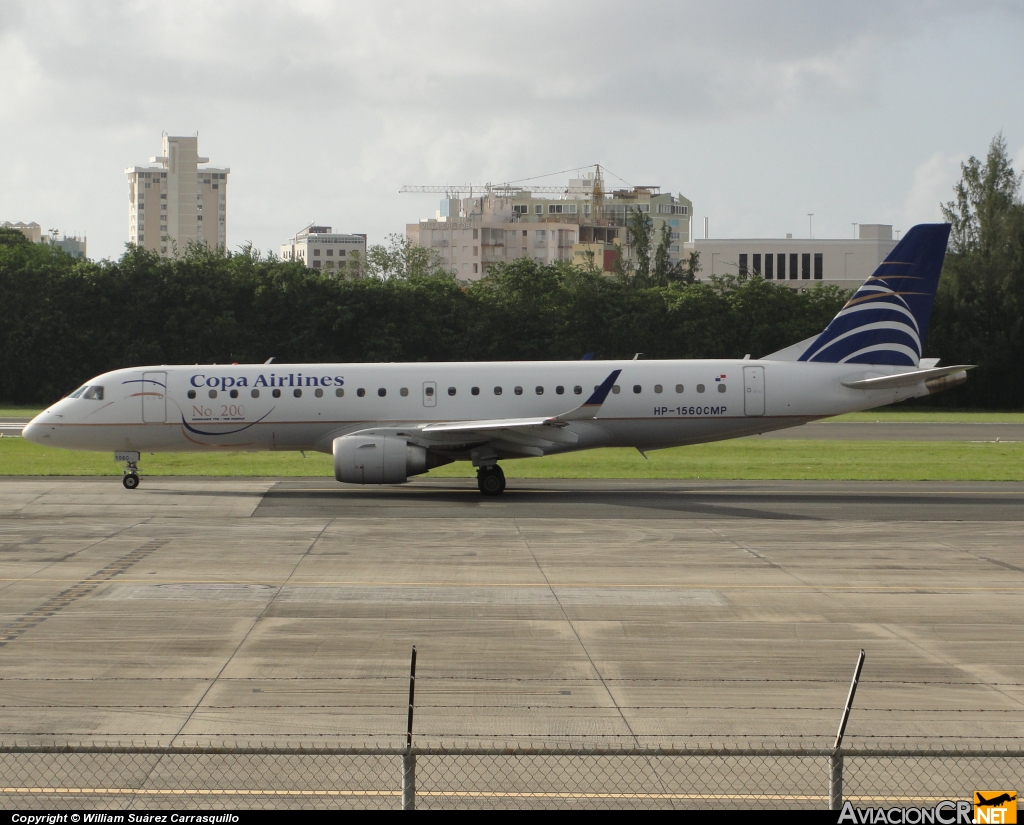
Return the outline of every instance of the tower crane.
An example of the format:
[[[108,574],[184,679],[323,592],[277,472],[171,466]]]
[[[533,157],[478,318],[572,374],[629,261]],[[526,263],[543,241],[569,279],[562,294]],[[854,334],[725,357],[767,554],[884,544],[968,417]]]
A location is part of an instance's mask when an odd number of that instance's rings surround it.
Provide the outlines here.
[[[403,185],[399,193],[413,194],[437,193],[453,199],[460,197],[464,194],[472,199],[474,192],[501,197],[514,197],[523,193],[557,194],[590,197],[597,203],[602,202],[604,193],[603,179],[600,164],[594,164],[595,172],[592,185],[582,186],[539,186],[526,183],[502,183],[430,185]]]

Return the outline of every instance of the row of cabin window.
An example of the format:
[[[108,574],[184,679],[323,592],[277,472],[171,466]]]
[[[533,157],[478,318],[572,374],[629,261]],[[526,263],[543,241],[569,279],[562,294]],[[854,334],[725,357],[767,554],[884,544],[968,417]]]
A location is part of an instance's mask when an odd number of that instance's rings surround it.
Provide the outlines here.
[[[302,388],[293,388],[292,393],[295,398],[301,398],[303,393]],[[280,398],[282,394],[281,388],[274,388],[271,392],[273,398]],[[239,389],[231,389],[228,396],[233,399],[239,398]],[[575,385],[572,390],[573,394],[581,395],[583,391],[582,385]],[[214,399],[218,397],[218,389],[209,389],[208,398]],[[342,388],[335,388],[335,397],[344,397],[346,391]],[[425,387],[424,394],[431,398],[434,394],[434,387]],[[313,395],[318,398],[324,397],[324,389],[316,388]],[[561,395],[566,392],[565,386],[559,385],[555,387],[556,394]],[[522,395],[524,391],[522,386],[516,386],[512,389],[515,395]],[[255,388],[250,391],[251,398],[260,398],[260,390]],[[653,389],[656,394],[660,394],[665,390],[661,384],[656,384]],[[493,389],[494,395],[499,396],[503,394],[503,388],[496,385]],[[545,390],[544,386],[535,386],[535,395],[543,395]],[[357,388],[356,393],[357,397],[363,397],[367,394],[365,388]],[[678,383],[674,388],[677,394],[684,393],[684,385]],[[458,393],[456,387],[448,387],[447,392],[449,396],[454,396]],[[388,394],[386,388],[379,388],[376,393],[380,397],[384,397]],[[641,394],[642,385],[633,385],[632,390],[634,394]],[[399,390],[401,397],[408,397],[409,389],[404,387]],[[726,384],[717,383],[718,392],[722,393],[726,392]],[[187,392],[188,399],[194,399],[198,396],[194,389]],[[477,397],[480,393],[480,387],[471,387],[471,394]],[[695,387],[698,393],[705,393],[705,385],[699,384]],[[621,388],[615,384],[612,388],[613,394],[620,394]],[[595,386],[595,391],[599,388]]]

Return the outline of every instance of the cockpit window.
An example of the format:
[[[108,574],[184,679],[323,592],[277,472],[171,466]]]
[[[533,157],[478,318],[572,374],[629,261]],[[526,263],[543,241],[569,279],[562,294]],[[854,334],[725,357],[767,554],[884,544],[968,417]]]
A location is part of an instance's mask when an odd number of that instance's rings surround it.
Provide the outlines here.
[[[101,386],[88,386],[82,396],[83,399],[94,400],[104,400],[104,388]]]
[[[68,396],[70,398],[78,398],[87,388],[86,384],[82,386]]]

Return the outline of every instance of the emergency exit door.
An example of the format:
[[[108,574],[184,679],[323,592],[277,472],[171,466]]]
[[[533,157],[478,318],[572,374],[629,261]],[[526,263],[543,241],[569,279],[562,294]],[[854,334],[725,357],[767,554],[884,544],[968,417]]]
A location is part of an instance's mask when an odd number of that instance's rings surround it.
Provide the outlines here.
[[[423,382],[423,405],[426,407],[432,407],[436,406],[436,382]]]
[[[166,372],[145,372],[142,377],[141,389],[142,405],[142,419],[144,423],[162,423],[166,421]]]
[[[765,412],[764,377],[764,367],[743,367],[744,383],[744,412],[746,416],[763,416]]]

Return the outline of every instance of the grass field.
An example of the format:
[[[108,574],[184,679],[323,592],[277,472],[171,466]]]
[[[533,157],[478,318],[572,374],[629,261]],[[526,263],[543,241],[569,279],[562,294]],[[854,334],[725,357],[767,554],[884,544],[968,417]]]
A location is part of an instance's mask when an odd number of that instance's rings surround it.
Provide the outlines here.
[[[729,441],[650,452],[647,461],[633,449],[605,449],[541,458],[502,461],[503,470],[509,478],[608,478],[894,480],[1024,480],[1024,443],[918,442],[894,442],[750,439]],[[314,453],[210,453],[165,453],[141,456],[140,473],[144,476],[249,476],[272,477],[333,475],[331,456]],[[0,475],[15,476],[66,475],[71,476],[120,475],[122,466],[108,453],[75,452],[41,447],[17,438],[0,438]],[[428,477],[471,477],[474,472],[468,464],[461,462],[432,470]]]

